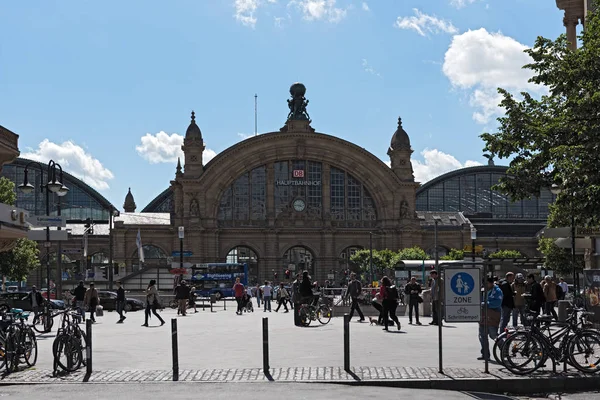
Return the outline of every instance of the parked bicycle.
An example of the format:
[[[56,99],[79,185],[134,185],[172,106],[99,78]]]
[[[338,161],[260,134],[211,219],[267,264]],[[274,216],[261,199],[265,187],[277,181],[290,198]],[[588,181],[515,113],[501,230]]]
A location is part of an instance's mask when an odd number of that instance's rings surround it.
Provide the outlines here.
[[[33,328],[36,332],[41,333],[47,333],[51,331],[54,323],[54,314],[47,302],[43,306],[42,310],[34,317],[33,322]]]
[[[548,360],[552,361],[554,370],[559,363],[566,363],[585,373],[595,373],[600,372],[600,333],[588,327],[587,316],[594,314],[581,309],[574,308],[571,314],[565,322],[552,322],[552,316],[538,316],[535,312],[529,315],[530,326],[510,334],[501,346],[500,352],[501,363],[510,371],[519,375],[529,374],[544,366]]]
[[[8,374],[18,370],[20,364],[24,363],[29,367],[36,365],[38,350],[35,334],[29,325],[25,323],[31,314],[20,309],[11,309],[7,312],[4,312],[0,321],[0,369],[4,368]]]
[[[86,360],[84,356],[84,350],[87,345],[87,340],[85,332],[79,327],[80,317],[79,312],[69,309],[58,313],[57,315],[61,315],[61,326],[58,330],[57,335],[53,344],[54,370],[55,374],[59,368],[67,372],[72,372],[78,369],[83,365],[86,365]]]
[[[318,320],[321,324],[325,325],[329,323],[331,319],[332,315],[332,311],[331,307],[323,303],[321,298],[317,304],[318,305],[310,304],[302,304],[297,311],[299,315],[302,326],[308,327],[312,321]]]

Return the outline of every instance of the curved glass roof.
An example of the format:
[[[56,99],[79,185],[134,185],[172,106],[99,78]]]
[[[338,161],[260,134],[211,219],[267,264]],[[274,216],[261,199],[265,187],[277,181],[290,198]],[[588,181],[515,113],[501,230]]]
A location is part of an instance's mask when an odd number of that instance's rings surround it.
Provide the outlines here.
[[[81,180],[63,171],[63,183],[70,189],[66,196],[60,197],[53,193],[49,195],[50,215],[57,215],[59,205],[62,214],[69,220],[84,220],[88,218],[98,221],[109,219],[109,210],[116,209],[106,198]],[[46,169],[43,163],[43,181],[39,167],[35,164],[31,164],[28,169],[28,181],[37,188],[34,192],[26,195],[17,189],[17,199],[16,206],[26,210],[35,215],[46,215],[46,194],[39,189],[42,183],[46,182]],[[31,160],[18,158],[11,163],[4,165],[0,174],[14,182],[16,187],[24,182],[24,171],[26,166]]]
[[[440,176],[424,184],[417,190],[416,199],[416,211],[460,211],[467,215],[472,215],[476,214],[485,217],[497,219],[521,219],[546,220],[548,215],[548,205],[554,201],[555,197],[547,188],[541,191],[540,196],[513,202],[505,195],[492,189],[506,173],[508,166],[476,166],[453,171]]]

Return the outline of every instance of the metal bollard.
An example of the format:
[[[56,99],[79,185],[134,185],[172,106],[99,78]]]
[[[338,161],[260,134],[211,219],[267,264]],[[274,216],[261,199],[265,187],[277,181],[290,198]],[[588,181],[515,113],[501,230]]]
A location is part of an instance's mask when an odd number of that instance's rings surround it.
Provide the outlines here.
[[[349,314],[344,314],[344,371],[350,371],[350,327],[349,329],[351,319]]]
[[[263,371],[265,375],[270,375],[269,356],[269,348],[268,325],[268,317],[263,317],[262,321],[263,343]]]
[[[86,374],[89,376],[92,372],[92,322],[89,318],[86,322]]]
[[[226,311],[226,301],[225,297],[223,297],[224,305],[224,311]]]
[[[172,352],[173,372],[173,376],[172,381],[178,381],[179,377],[178,353],[178,347],[177,324],[177,320],[173,317],[171,321],[172,339]]]

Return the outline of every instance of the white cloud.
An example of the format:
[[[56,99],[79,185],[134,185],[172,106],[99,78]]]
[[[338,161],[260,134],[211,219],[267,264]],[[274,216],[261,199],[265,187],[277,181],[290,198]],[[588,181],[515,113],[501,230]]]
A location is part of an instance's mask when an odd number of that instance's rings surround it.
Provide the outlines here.
[[[365,11],[370,11],[369,5],[365,2],[363,2],[362,5],[362,9]]]
[[[257,19],[255,15],[256,12],[260,3],[260,0],[235,0],[234,6],[235,8],[235,18],[243,25],[254,28],[257,22]]]
[[[300,9],[303,14],[304,19],[309,21],[318,20],[326,20],[333,23],[339,22],[347,16],[347,9],[336,7],[336,0],[292,0],[288,5],[295,5]]]
[[[456,8],[459,9],[464,7],[475,2],[476,0],[450,0],[450,4]]]
[[[442,19],[440,19],[435,16],[422,13],[419,9],[413,9],[416,15],[408,17],[398,17],[394,25],[396,27],[400,29],[407,29],[416,31],[420,36],[426,36],[430,33],[436,34],[441,33],[446,33],[453,34],[458,33],[458,29],[449,21]]]
[[[367,59],[362,59],[362,66],[365,72],[376,76],[381,77],[381,74],[378,72],[369,64]]]
[[[527,91],[541,93],[546,89],[527,81],[533,75],[531,71],[521,68],[533,60],[523,51],[529,47],[501,33],[491,33],[483,28],[454,36],[451,44],[445,54],[442,70],[455,88],[466,90],[470,92],[469,104],[477,109],[472,116],[478,123],[487,123],[491,118],[502,114],[503,110],[498,107],[500,97],[497,92],[497,87],[501,87],[511,91]]]
[[[45,138],[39,145],[37,150],[30,149],[28,152],[21,153],[20,157],[45,163],[52,159],[61,166],[63,170],[80,179],[95,189],[100,190],[105,190],[109,188],[108,181],[113,179],[114,175],[110,170],[103,166],[101,162],[72,141],[66,141],[61,144],[54,143]]]
[[[181,148],[184,136],[174,133],[170,135],[162,131],[153,135],[149,133],[141,137],[141,145],[136,146],[136,150],[140,156],[150,162],[151,164],[176,162],[178,158],[184,159],[184,154]],[[216,152],[208,148],[203,151],[203,163],[205,164],[216,156]]]
[[[468,160],[464,163],[462,163],[453,156],[436,149],[426,149],[421,152],[424,161],[413,159],[411,161],[414,170],[415,180],[422,183],[426,182],[447,172],[461,168],[482,165],[482,164],[476,161]]]

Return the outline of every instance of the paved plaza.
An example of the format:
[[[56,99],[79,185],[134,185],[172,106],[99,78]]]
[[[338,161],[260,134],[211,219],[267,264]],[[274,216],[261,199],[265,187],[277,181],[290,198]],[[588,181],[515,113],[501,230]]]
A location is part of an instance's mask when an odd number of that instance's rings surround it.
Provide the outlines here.
[[[221,306],[212,313],[208,310],[189,314],[185,317],[177,317],[175,310],[167,309],[161,314],[167,323],[160,328],[157,318],[151,319],[149,328],[141,327],[144,316],[143,312],[128,313],[124,324],[117,324],[118,315],[114,312],[106,312],[93,327],[93,362],[95,370],[167,370],[172,367],[171,354],[171,318],[176,318],[178,323],[179,357],[180,369],[205,369],[262,368],[262,317],[269,317],[270,363],[272,368],[299,367],[343,367],[343,317],[334,317],[328,325],[322,326],[314,320],[309,328],[294,327],[292,313],[257,311],[237,317],[233,304],[229,303],[226,312]],[[367,366],[390,367],[404,366],[419,367],[438,367],[438,327],[428,325],[431,318],[422,318],[423,326],[409,325],[407,317],[399,317],[403,328],[398,332],[395,327],[387,334],[381,327],[367,323],[358,323],[355,316],[350,326],[352,366]],[[453,324],[443,328],[444,362],[446,367],[483,369],[483,362],[475,360],[479,355],[478,324]],[[52,369],[52,345],[53,335],[40,335],[38,369]]]

